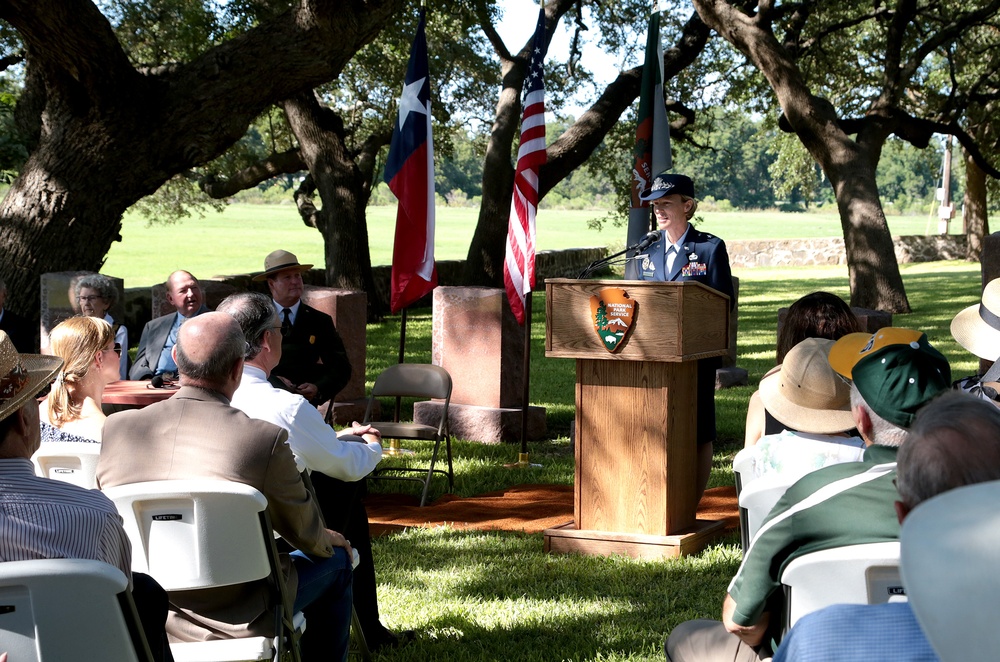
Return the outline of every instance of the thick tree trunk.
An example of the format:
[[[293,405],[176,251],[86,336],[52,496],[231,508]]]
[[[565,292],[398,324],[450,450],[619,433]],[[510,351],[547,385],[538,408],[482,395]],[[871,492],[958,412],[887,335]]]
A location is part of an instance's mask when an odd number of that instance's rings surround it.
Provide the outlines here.
[[[963,223],[968,237],[967,252],[966,257],[971,261],[980,261],[984,239],[990,232],[988,220],[987,201],[986,174],[967,151],[963,150],[963,156],[966,168],[965,191],[963,205]]]
[[[368,296],[369,318],[377,318],[385,308],[385,302],[379,300],[373,277],[365,212],[371,191],[371,172],[363,173],[346,147],[346,134],[342,119],[332,111],[321,106],[313,92],[309,91],[282,103],[291,128],[300,144],[300,152],[322,201],[322,209],[312,208],[304,220],[318,229],[324,240],[327,286],[365,291]]]
[[[841,128],[835,108],[830,102],[812,94],[795,60],[778,41],[765,14],[747,15],[724,0],[694,0],[695,7],[704,21],[749,58],[764,76],[775,93],[788,123],[833,184],[844,233],[850,281],[852,305],[904,314],[910,310],[875,181],[875,168],[884,141],[890,132],[887,128],[888,121],[876,108],[864,120],[856,142]]]
[[[835,193],[845,239],[852,306],[896,312],[910,312],[885,215],[881,205],[873,167],[858,167],[868,159],[857,156],[849,160],[846,168],[830,168],[827,172]]]
[[[29,64],[44,83],[44,114],[37,145],[0,207],[0,274],[11,287],[10,308],[37,319],[40,274],[53,270],[98,270],[112,243],[119,235],[122,214],[133,202],[151,193],[172,176],[216,157],[242,136],[250,122],[269,105],[333,78],[360,47],[372,40],[403,0],[301,0],[288,12],[201,54],[197,59],[151,74],[140,74],[129,63],[108,22],[90,0],[6,0],[0,4],[0,17],[16,28],[27,46]]]

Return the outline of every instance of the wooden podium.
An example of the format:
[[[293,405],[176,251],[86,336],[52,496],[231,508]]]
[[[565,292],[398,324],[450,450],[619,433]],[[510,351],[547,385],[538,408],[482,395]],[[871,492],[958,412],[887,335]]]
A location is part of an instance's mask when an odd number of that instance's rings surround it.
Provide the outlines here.
[[[702,550],[724,527],[722,522],[696,520],[696,360],[728,353],[729,297],[696,281],[672,282],[548,279],[546,283],[546,357],[576,358],[576,414],[574,522],[545,532],[545,551],[596,554],[622,554],[643,558],[670,557]],[[631,327],[621,333],[628,316],[616,319],[608,315],[629,313],[631,300]]]

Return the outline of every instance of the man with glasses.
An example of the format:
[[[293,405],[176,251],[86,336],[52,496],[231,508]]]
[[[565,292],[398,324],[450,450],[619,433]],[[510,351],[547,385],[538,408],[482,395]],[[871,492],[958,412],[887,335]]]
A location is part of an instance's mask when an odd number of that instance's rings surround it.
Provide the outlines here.
[[[368,516],[362,501],[365,478],[383,457],[379,434],[373,427],[356,423],[338,434],[324,422],[322,415],[301,396],[273,387],[267,380],[272,369],[280,362],[282,355],[281,319],[267,296],[259,293],[242,293],[229,296],[218,306],[218,311],[231,315],[240,325],[249,346],[240,384],[232,398],[232,405],[254,418],[268,421],[289,431],[288,443],[301,470],[309,470],[317,498],[327,524],[344,533],[359,554],[360,562],[354,572],[353,601],[369,651],[402,645],[414,637],[412,631],[397,635],[382,625],[377,604],[376,579],[371,549]]]
[[[183,270],[173,272],[168,278],[165,284],[168,299],[177,312],[158,317],[147,323],[142,332],[135,360],[129,372],[129,378],[133,380],[150,379],[158,375],[170,379],[177,375],[177,367],[172,355],[172,349],[176,342],[179,329],[184,322],[207,311],[201,287],[196,278],[188,272]]]
[[[316,406],[331,399],[350,381],[351,367],[344,344],[336,329],[330,316],[307,305],[301,299],[304,288],[302,274],[312,268],[311,264],[300,264],[296,256],[288,251],[275,250],[265,258],[264,271],[253,276],[254,281],[267,281],[274,307],[278,313],[283,337],[283,351],[281,360],[271,373],[270,384],[302,396]]]

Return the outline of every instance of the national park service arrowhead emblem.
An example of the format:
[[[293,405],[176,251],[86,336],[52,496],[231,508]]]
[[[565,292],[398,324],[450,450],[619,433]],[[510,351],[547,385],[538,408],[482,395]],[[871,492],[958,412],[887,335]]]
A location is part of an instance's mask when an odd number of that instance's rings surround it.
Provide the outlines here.
[[[635,300],[630,299],[626,291],[620,288],[606,288],[590,298],[590,307],[595,330],[602,343],[608,351],[614,353],[623,345],[627,335],[632,328],[636,306]]]

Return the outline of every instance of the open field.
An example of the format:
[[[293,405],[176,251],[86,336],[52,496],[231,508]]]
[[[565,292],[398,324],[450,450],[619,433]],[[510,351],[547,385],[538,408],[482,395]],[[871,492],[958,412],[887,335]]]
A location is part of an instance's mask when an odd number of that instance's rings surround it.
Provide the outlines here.
[[[125,216],[122,233],[123,241],[113,245],[102,272],[126,278],[126,287],[145,286],[160,282],[175,269],[187,269],[201,277],[249,272],[262,269],[264,255],[277,248],[289,249],[304,262],[325,265],[322,239],[317,230],[304,225],[292,205],[256,205],[238,204],[228,207],[222,214],[211,212],[204,218],[192,218],[176,224],[148,226],[143,218],[133,214]],[[751,239],[842,236],[839,219],[834,213],[729,212],[704,212],[699,214],[704,220],[699,227],[729,240]],[[538,250],[549,250],[591,246],[623,247],[624,230],[606,225],[603,231],[587,228],[587,220],[604,217],[604,211],[543,210],[538,219]],[[475,229],[478,209],[443,207],[437,209],[436,258],[444,260],[465,258]],[[391,263],[396,207],[373,207],[367,210],[372,261],[375,265]],[[923,234],[936,227],[921,216],[889,217],[892,234]]]

